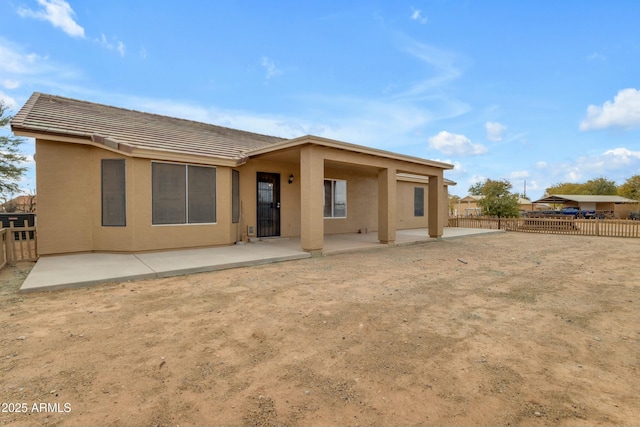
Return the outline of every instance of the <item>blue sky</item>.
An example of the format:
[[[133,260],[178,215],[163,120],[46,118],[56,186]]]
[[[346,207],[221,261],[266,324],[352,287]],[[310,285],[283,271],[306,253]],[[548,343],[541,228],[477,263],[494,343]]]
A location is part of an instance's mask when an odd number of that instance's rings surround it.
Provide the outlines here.
[[[0,97],[16,112],[34,91],[190,119],[281,137],[294,137],[309,134],[455,164],[444,176],[459,183],[449,191],[464,197],[470,185],[486,178],[510,180],[516,191],[523,192],[525,179],[528,197],[541,198],[545,188],[559,182],[581,182],[603,176],[620,184],[640,170],[640,1],[513,1],[509,0],[457,1],[159,1],[0,0]],[[32,161],[29,174],[21,185],[28,190],[36,189]],[[29,157],[35,151],[33,141],[27,140],[22,149]]]

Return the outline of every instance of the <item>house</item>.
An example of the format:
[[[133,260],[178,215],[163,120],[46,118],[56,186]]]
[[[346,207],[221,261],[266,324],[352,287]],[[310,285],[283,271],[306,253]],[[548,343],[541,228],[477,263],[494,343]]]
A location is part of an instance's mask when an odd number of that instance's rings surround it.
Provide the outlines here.
[[[2,211],[7,212],[13,212],[36,213],[37,195],[22,195],[14,198],[2,204]]]
[[[612,195],[547,195],[533,203],[545,203],[559,205],[566,207],[576,207],[582,210],[595,210],[597,214],[621,218],[628,218],[630,213],[639,209],[639,201],[618,196]]]
[[[252,237],[299,237],[303,251],[322,252],[325,234],[352,233],[364,230],[378,233],[380,243],[394,243],[397,228],[427,227],[430,237],[441,237],[447,218],[447,186],[455,183],[444,180],[443,173],[453,165],[309,135],[291,139],[268,136],[187,120],[146,113],[35,92],[10,123],[15,135],[36,138],[36,179],[38,195],[38,249],[40,255],[82,252],[134,252],[227,245]]]

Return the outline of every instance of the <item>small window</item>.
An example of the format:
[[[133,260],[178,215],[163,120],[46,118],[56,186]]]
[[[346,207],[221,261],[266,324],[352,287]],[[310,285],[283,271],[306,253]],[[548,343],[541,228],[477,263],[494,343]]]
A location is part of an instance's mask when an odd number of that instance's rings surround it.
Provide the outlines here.
[[[414,187],[414,216],[419,217],[424,217],[424,188],[418,187]]]
[[[152,167],[152,224],[156,225],[169,224],[175,224],[212,223],[216,222],[216,169],[212,167],[206,167],[189,165],[153,162]]]
[[[347,200],[346,181],[342,180],[325,179],[324,182],[324,218],[346,218],[347,214]]]
[[[232,170],[232,223],[239,223],[240,213],[240,189],[239,185],[240,173],[236,170]]]
[[[126,226],[126,196],[125,173],[125,159],[102,159],[101,164],[101,186],[102,208],[102,226]]]

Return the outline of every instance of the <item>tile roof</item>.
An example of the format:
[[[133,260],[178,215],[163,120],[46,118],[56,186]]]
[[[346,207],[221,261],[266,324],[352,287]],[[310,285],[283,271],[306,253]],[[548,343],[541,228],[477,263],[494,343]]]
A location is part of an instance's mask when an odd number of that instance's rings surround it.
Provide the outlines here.
[[[109,145],[118,143],[120,147],[130,147],[134,149],[145,149],[230,159],[241,159],[245,152],[286,140],[282,138],[264,135],[193,121],[120,108],[35,92],[11,122],[12,130],[16,131],[82,138]]]

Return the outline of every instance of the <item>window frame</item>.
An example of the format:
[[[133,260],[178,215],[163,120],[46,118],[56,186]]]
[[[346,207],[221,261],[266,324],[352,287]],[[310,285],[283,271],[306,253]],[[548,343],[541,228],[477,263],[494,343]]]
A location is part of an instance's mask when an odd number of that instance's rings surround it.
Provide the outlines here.
[[[126,227],[127,219],[127,195],[126,190],[127,186],[126,173],[126,159],[120,158],[107,158],[101,160],[101,227]],[[122,164],[122,170],[121,181],[122,187],[115,191],[111,189],[109,191],[105,191],[105,165],[110,164],[117,164]],[[117,197],[122,197],[122,202],[121,211],[118,216],[119,221],[108,221],[109,218],[105,218],[105,209],[108,203],[107,194],[111,195],[116,192],[122,194],[117,194]]]
[[[341,179],[325,178],[323,182],[323,219],[346,219],[348,215],[347,208],[348,204],[347,189],[347,180]],[[336,203],[335,199],[336,193],[336,183],[344,183],[344,216],[336,216]],[[327,193],[326,195],[327,185],[326,187],[327,182],[330,182],[330,204],[331,216],[326,216],[327,198]]]
[[[168,162],[158,161],[151,161],[151,177],[150,181],[151,187],[151,226],[186,226],[209,225],[217,224],[217,219],[218,205],[217,201],[218,197],[218,185],[217,168],[216,166],[187,163]],[[184,168],[184,181],[185,185],[184,194],[184,222],[173,222],[169,223],[161,222],[158,223],[154,222],[154,164],[161,164],[181,166]],[[203,168],[212,169],[214,181],[213,186],[213,222],[190,222],[189,211],[190,196],[189,187],[189,167]]]

